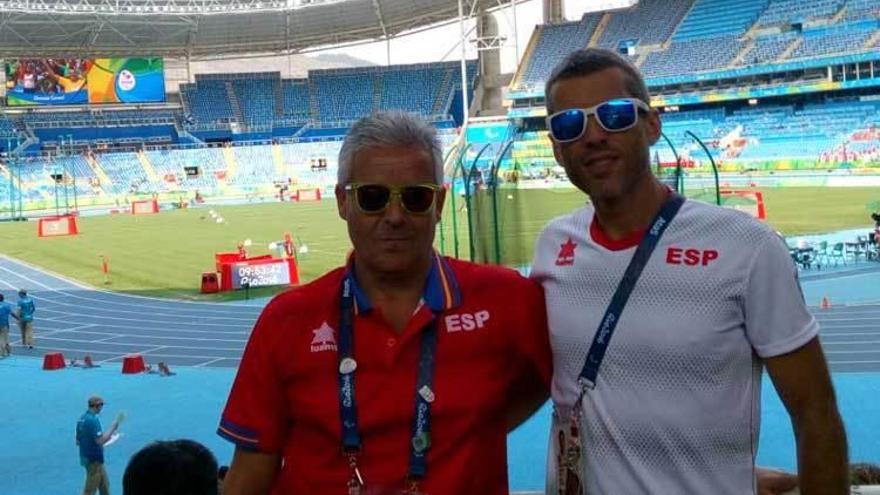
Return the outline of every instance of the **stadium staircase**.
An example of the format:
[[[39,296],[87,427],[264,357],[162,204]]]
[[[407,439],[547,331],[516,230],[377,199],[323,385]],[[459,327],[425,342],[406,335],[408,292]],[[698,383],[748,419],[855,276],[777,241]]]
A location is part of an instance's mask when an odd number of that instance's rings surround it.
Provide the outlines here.
[[[161,181],[153,166],[150,162],[148,158],[143,150],[139,150],[137,153],[137,157],[140,164],[143,169],[146,176],[151,183],[157,184]]]
[[[609,24],[611,20],[612,14],[611,12],[607,12],[602,15],[602,17],[588,42],[587,47],[596,47],[602,35],[605,31]]]
[[[830,21],[831,24],[835,24],[839,22],[846,16],[847,10],[847,5],[845,2],[836,13],[832,17]]]
[[[743,64],[746,56],[756,47],[756,43],[754,39],[750,39],[744,43],[742,48],[734,57],[728,65],[727,68],[733,68]]]
[[[318,94],[317,84],[311,76],[308,81],[309,93],[309,108],[310,118],[312,122],[320,122],[321,120],[320,108],[319,106],[317,92]]]
[[[276,177],[284,177],[286,174],[285,167],[285,163],[281,147],[278,143],[274,143],[271,150],[274,166]]]
[[[285,107],[284,102],[284,94],[281,81],[277,80],[278,81],[273,81],[273,87],[275,99],[275,118],[280,118],[284,117],[284,111]]]
[[[241,123],[245,121],[242,109],[240,103],[233,86],[232,82],[226,81],[224,84],[228,98],[234,114],[236,120]]]
[[[528,66],[533,57],[538,40],[541,38],[544,27],[543,25],[537,25],[532,36],[531,36],[524,52],[518,65],[518,68],[513,78],[509,87],[512,88],[521,88],[522,80],[527,71]]]
[[[804,38],[798,35],[779,56],[776,61],[779,62],[783,61],[789,58],[804,42]]]
[[[380,73],[374,74],[374,89],[372,97],[372,109],[374,113],[382,108],[382,99],[384,83],[384,76]]]
[[[444,72],[443,80],[439,86],[438,84],[438,92],[434,97],[431,114],[433,115],[437,115],[444,112],[447,108],[443,108],[448,104],[452,89],[452,81],[455,70],[449,70]]]
[[[105,188],[112,186],[113,182],[103,169],[95,158],[91,155],[85,155],[85,159],[88,164],[100,181],[101,187],[101,192],[107,191]]]
[[[234,150],[228,146],[223,147],[223,154],[226,165],[226,179],[227,183],[233,182],[238,171],[238,164],[235,157]]]

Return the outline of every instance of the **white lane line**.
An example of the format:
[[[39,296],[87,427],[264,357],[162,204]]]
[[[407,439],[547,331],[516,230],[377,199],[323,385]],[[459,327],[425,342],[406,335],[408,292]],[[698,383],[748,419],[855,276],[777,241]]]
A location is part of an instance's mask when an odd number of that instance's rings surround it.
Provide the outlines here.
[[[143,335],[128,333],[124,334],[115,334],[114,338],[118,338],[122,337],[153,340],[176,340],[191,341],[214,342],[223,342],[240,343],[242,344],[247,343],[248,339],[217,339],[207,338],[185,337],[165,336],[147,335]]]
[[[257,315],[249,316],[212,316],[203,314],[179,313],[147,312],[145,308],[139,308],[136,310],[127,310],[107,308],[105,311],[116,313],[128,313],[140,315],[148,314],[152,316],[156,316],[179,319],[182,317],[187,318],[195,318],[205,320],[226,320],[246,322],[252,322],[256,320]],[[82,308],[83,304],[68,303],[62,302],[50,297],[40,296],[34,298],[43,303],[49,305],[49,308],[40,308],[46,310],[51,310],[52,305],[71,307]],[[71,297],[78,297],[71,294],[65,294]],[[103,304],[98,301],[89,300],[96,303]],[[137,307],[134,305],[127,305],[127,307]],[[0,270],[4,270],[1,266]],[[54,289],[48,289],[55,291]]]
[[[819,323],[823,323],[827,321],[875,321],[880,322],[880,315],[870,318],[815,318]]]
[[[81,313],[75,312],[68,312],[54,309],[40,308],[41,312],[55,313],[62,315],[73,317],[77,316],[87,320],[114,320],[144,323],[149,323],[164,324],[174,326],[206,326],[210,327],[237,326],[233,324],[225,324],[217,322],[210,323],[194,322],[183,322],[181,317],[168,316],[172,321],[155,320],[147,318],[148,314],[140,318],[132,318]],[[251,325],[257,320],[241,320],[248,321]]]
[[[102,288],[89,286],[47,269],[33,265],[27,262],[1,254],[0,255],[0,261],[5,260],[13,265],[17,264],[47,277],[53,277],[61,281],[81,289],[108,295],[113,297],[130,298],[155,302],[166,303],[170,302],[203,306],[207,309],[220,307],[225,308],[237,308],[236,303],[218,302],[210,302],[190,301],[178,299],[166,299],[115,292],[109,291]],[[101,301],[105,303],[116,303],[111,301]]]
[[[880,333],[880,324],[874,325],[839,325],[829,326],[820,324],[820,334],[825,331],[830,330],[842,329],[855,328],[866,328],[877,329],[876,333]],[[835,334],[834,331],[830,333]]]
[[[850,354],[880,354],[880,349],[875,350],[861,350],[839,351],[835,351],[831,350],[829,351],[825,351],[826,356],[827,355]]]
[[[145,311],[145,308],[140,308],[133,304],[126,307],[139,308],[134,310],[127,310],[111,308],[101,308],[96,305],[93,308],[99,311],[105,311],[113,313],[130,313],[140,315],[148,314],[151,316],[159,316],[171,318],[179,318],[184,317],[208,320],[254,321],[257,316],[248,317],[234,316],[212,316],[201,313],[197,314],[180,312],[168,313],[153,311]],[[61,302],[54,298],[43,296],[39,299],[47,304],[61,306],[82,308],[84,304]]]
[[[880,344],[880,340],[868,341],[848,341],[830,342],[822,340],[822,345],[828,347],[828,346],[843,345],[863,345]]]
[[[194,365],[192,366],[197,368],[204,367],[205,367],[211,364],[222,361],[226,359],[231,359],[229,358],[216,358],[205,362]]]

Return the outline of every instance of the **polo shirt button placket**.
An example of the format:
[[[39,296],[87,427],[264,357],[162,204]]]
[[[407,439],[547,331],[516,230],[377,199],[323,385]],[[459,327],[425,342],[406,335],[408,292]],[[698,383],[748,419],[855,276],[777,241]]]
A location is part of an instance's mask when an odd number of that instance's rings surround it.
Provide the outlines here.
[[[386,342],[386,346],[390,349],[393,349],[397,344],[397,339],[392,337],[389,337]]]

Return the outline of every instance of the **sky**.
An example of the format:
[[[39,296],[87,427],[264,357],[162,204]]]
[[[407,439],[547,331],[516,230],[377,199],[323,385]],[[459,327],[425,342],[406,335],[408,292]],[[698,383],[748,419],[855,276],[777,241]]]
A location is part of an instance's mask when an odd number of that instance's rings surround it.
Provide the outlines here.
[[[456,22],[427,31],[397,38],[391,41],[390,64],[400,64],[459,60],[461,55],[459,22]],[[516,18],[518,49],[520,57],[525,50],[535,26],[543,22],[542,0],[525,0],[516,6]],[[499,34],[508,38],[501,52],[501,72],[506,73],[515,71],[518,59],[517,47],[514,42],[513,15],[512,8],[508,7],[495,13]],[[631,5],[635,0],[563,0],[565,16],[569,20],[579,20],[586,11],[604,10]],[[366,60],[379,65],[386,65],[388,61],[387,44],[383,41],[375,43],[325,50],[320,53],[342,53]],[[476,58],[478,53],[471,42],[467,45],[466,58]],[[466,22],[466,30],[472,28],[474,23]]]

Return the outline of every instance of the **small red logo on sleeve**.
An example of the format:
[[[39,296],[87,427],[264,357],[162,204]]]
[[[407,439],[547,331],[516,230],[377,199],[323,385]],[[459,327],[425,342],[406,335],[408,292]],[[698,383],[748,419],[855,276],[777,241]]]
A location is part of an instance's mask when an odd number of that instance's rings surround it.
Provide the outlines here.
[[[667,253],[666,260],[667,264],[694,266],[698,265],[705,266],[717,259],[720,253],[716,250],[702,250],[690,248],[683,248],[669,247]]]
[[[577,244],[569,237],[566,243],[562,244],[555,263],[558,266],[568,266],[573,265],[575,256],[575,251]]]

